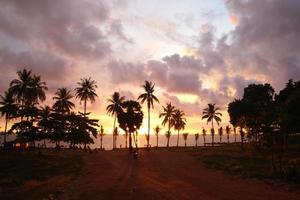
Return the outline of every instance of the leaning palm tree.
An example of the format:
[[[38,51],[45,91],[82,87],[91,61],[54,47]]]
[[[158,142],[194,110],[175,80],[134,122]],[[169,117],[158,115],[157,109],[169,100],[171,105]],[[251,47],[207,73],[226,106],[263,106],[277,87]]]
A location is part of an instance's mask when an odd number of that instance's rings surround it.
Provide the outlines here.
[[[108,99],[109,104],[110,103],[106,108],[107,113],[112,116],[114,116],[113,130],[115,130],[116,126],[116,122],[117,116],[122,110],[122,104],[125,99],[125,97],[124,96],[120,96],[119,92],[114,92],[114,93],[111,98],[112,99]],[[115,141],[113,136],[113,149],[115,146]],[[126,126],[125,128],[124,127],[126,133]],[[126,140],[127,142],[127,139]]]
[[[74,96],[70,93],[72,92],[66,88],[59,88],[56,92],[54,97],[52,98],[56,101],[55,102],[53,106],[53,109],[57,112],[63,114],[68,113],[68,115],[75,106],[73,102],[71,102],[71,100],[73,97]]]
[[[219,137],[220,143],[222,143],[223,129],[221,126],[218,130]]]
[[[202,128],[202,134],[203,138],[204,146],[206,146],[206,133],[208,131],[204,128]]]
[[[229,143],[229,142],[230,128],[228,124],[226,127],[227,143]]]
[[[165,108],[163,105],[163,112],[159,114],[159,118],[164,117],[162,124],[164,127],[167,123],[168,124],[168,128],[167,135],[168,135],[167,140],[167,147],[169,147],[169,142],[171,131],[172,124],[171,122],[172,116],[175,110],[175,108],[171,103],[167,103],[167,105]]]
[[[160,130],[161,130],[159,126],[157,125],[154,129],[156,137],[156,141],[157,145],[156,145],[158,148],[158,139]]]
[[[183,138],[185,142],[185,147],[187,147],[187,140],[189,133],[183,133],[182,136],[183,134]]]
[[[80,78],[81,82],[76,83],[80,86],[75,89],[76,93],[76,99],[79,98],[81,103],[82,100],[84,103],[84,110],[83,114],[86,115],[86,107],[88,99],[92,104],[95,100],[95,97],[97,97],[96,91],[97,85],[96,86],[96,81],[92,80],[91,81],[91,77],[87,78],[83,78],[81,80]]]
[[[196,133],[195,136],[195,145],[197,148],[198,145],[199,133]]]
[[[138,98],[138,100],[141,100],[141,103],[147,102],[148,116],[148,132],[147,147],[149,147],[150,135],[150,111],[151,107],[153,110],[154,106],[154,101],[159,102],[158,98],[153,94],[154,92],[154,84],[152,82],[146,81],[145,80],[145,84],[141,87],[143,87],[145,91],[145,93],[141,94]]]
[[[219,118],[223,115],[219,112],[218,112],[220,109],[216,107],[215,108],[215,104],[208,104],[208,107],[204,109],[202,114],[202,119],[207,119],[207,123],[211,122],[212,124],[212,129],[210,130],[213,130],[212,132],[214,132],[214,123],[213,124],[214,120],[217,122],[218,126],[221,121],[221,118]],[[212,146],[214,143],[214,141],[212,141]],[[212,139],[214,139],[213,137]]]
[[[178,109],[176,109],[172,115],[172,119],[171,120],[172,126],[175,128],[173,129],[178,131],[177,138],[177,148],[179,145],[179,132],[180,130],[184,130],[186,123],[186,119],[184,117],[184,112]]]
[[[5,117],[5,121],[4,136],[4,145],[6,142],[7,125],[9,120],[10,119],[15,115],[16,115],[17,111],[17,106],[14,101],[12,93],[8,92],[5,92],[4,96],[0,95],[0,112],[2,117],[6,116]]]

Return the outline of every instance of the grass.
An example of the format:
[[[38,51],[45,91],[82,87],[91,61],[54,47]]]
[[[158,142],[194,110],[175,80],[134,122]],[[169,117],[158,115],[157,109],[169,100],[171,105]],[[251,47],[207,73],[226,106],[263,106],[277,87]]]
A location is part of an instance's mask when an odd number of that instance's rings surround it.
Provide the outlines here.
[[[50,196],[54,197],[58,195],[64,186],[70,182],[73,178],[81,172],[83,166],[83,162],[82,158],[83,152],[72,150],[61,150],[61,151],[46,149],[48,150],[21,152],[10,152],[0,151],[0,196],[5,199],[40,199],[47,198]]]
[[[221,146],[210,148],[212,147],[191,148],[187,149],[191,154],[199,159],[205,166],[209,168],[223,171],[229,174],[243,177],[252,178],[256,178],[265,180],[269,180],[279,182],[285,182],[298,187],[300,186],[300,145],[293,145],[289,147],[289,149],[282,153],[278,149],[274,151],[274,164],[276,168],[276,173],[274,170],[272,163],[272,154],[270,150],[266,149],[254,149],[253,147],[249,146],[243,151],[240,150],[240,146],[231,144],[229,145],[226,144]],[[282,171],[278,172],[281,167]]]

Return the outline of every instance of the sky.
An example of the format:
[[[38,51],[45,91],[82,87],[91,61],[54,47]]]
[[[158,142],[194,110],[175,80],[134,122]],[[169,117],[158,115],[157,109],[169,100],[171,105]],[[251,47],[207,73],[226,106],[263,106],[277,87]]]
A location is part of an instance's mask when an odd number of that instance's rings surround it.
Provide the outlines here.
[[[43,104],[53,105],[52,97],[58,87],[66,87],[74,91],[80,78],[90,77],[96,81],[98,86],[96,103],[88,104],[87,110],[92,112],[91,117],[99,119],[108,134],[113,127],[113,119],[106,114],[107,99],[116,91],[128,99],[136,99],[143,91],[141,86],[146,79],[155,83],[155,94],[161,100],[152,111],[151,126],[160,125],[162,120],[157,117],[163,106],[169,102],[185,112],[187,120],[186,131],[192,133],[200,132],[202,127],[210,127],[201,119],[202,111],[209,103],[215,103],[223,112],[222,126],[229,124],[227,104],[236,98],[242,98],[244,87],[252,83],[271,83],[277,92],[284,87],[288,79],[300,80],[300,0],[212,0],[208,1],[190,0],[101,0],[66,0],[62,1],[56,0],[0,0],[0,94],[4,93],[12,79],[16,78],[16,71],[26,68],[41,76],[48,86],[47,99]],[[147,129],[147,113],[144,105],[144,122],[140,132],[145,133]],[[83,105],[76,99],[76,111],[83,111]]]

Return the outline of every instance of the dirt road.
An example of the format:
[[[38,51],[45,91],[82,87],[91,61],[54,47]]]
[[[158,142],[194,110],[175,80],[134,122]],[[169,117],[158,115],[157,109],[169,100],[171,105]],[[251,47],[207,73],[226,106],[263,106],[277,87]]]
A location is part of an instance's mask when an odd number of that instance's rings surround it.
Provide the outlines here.
[[[153,150],[149,151],[140,151],[139,159],[133,159],[131,155],[126,151],[120,152],[102,152],[95,154],[90,154],[85,157],[86,166],[85,173],[81,176],[69,186],[61,197],[61,199],[81,199],[85,200],[100,199],[141,199],[145,200],[152,199],[215,199],[247,199],[251,200],[262,199],[280,199],[285,200],[300,199],[300,194],[293,191],[289,191],[286,187],[270,185],[256,180],[243,179],[235,177],[227,176],[220,172],[210,170],[203,167],[200,162],[187,153],[179,152],[158,151]]]

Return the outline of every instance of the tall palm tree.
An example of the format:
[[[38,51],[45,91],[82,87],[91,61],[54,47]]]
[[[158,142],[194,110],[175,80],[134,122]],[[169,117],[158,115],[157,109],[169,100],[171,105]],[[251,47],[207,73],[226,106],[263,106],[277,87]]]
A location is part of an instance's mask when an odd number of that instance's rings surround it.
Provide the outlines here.
[[[57,89],[57,90],[54,97],[52,98],[56,101],[55,102],[53,106],[53,109],[58,112],[62,114],[69,113],[75,106],[73,102],[71,102],[71,100],[73,97],[74,96],[70,93],[72,92],[66,88],[63,88],[65,87]]]
[[[0,108],[0,112],[2,117],[5,116],[5,121],[4,138],[4,143],[6,143],[6,138],[7,128],[8,120],[14,116],[17,112],[17,106],[14,101],[12,93],[6,91],[4,95],[5,96],[0,95],[0,103],[1,107]]]
[[[157,145],[156,145],[158,148],[158,139],[160,130],[161,130],[159,126],[157,125],[154,129],[154,130],[156,137],[156,141]]]
[[[208,131],[204,128],[202,128],[202,134],[203,138],[204,146],[206,146],[206,133]]]
[[[220,121],[221,123],[221,118],[219,118],[223,115],[219,112],[218,112],[220,109],[216,107],[215,108],[215,104],[208,104],[208,107],[204,109],[202,114],[202,119],[207,119],[207,123],[211,122],[212,124],[212,129],[211,129],[214,134],[214,123],[213,125],[214,120],[216,121],[219,126]],[[212,146],[214,143],[214,141],[212,141]],[[212,137],[212,140],[214,140],[214,137]]]
[[[145,91],[145,93],[141,94],[138,98],[138,100],[141,100],[142,105],[145,101],[147,102],[148,116],[148,134],[147,147],[149,147],[150,135],[150,111],[151,107],[153,110],[154,106],[154,101],[159,102],[158,98],[153,94],[154,92],[154,84],[152,82],[146,81],[145,80],[145,84],[141,87],[143,87]]]
[[[185,142],[185,147],[187,147],[187,140],[189,133],[184,133],[182,134]]]
[[[228,124],[226,127],[227,143],[229,143],[229,142],[230,128]]]
[[[29,71],[25,69],[24,69],[21,71],[17,71],[18,78],[11,81],[9,91],[14,95],[12,96],[16,97],[16,101],[22,105],[23,105],[27,104],[31,96],[30,95],[30,87],[32,83],[32,77],[30,69]]]
[[[199,133],[196,133],[195,136],[195,145],[197,148],[198,145]]]
[[[92,80],[91,81],[91,77],[87,78],[84,78],[80,79],[81,81],[77,83],[80,86],[76,88],[75,87],[76,95],[76,99],[79,98],[81,103],[82,100],[84,103],[84,110],[83,114],[86,115],[86,107],[88,99],[92,104],[95,100],[95,97],[97,97],[96,91],[97,85],[96,86],[96,81]]]
[[[176,109],[172,115],[172,117],[171,121],[172,125],[174,128],[174,129],[178,131],[177,138],[177,148],[179,144],[179,132],[180,130],[184,130],[186,123],[186,118],[184,118],[184,112],[178,109]]]
[[[110,103],[106,108],[107,113],[112,116],[114,116],[113,131],[115,130],[116,124],[117,115],[122,111],[122,104],[125,99],[125,97],[124,96],[120,96],[119,92],[114,92],[110,100],[109,98],[108,101]],[[115,141],[113,136],[113,149],[115,146]],[[124,127],[125,131],[126,133],[126,127]],[[127,142],[127,139],[126,140]]]
[[[167,147],[169,147],[169,142],[171,131],[172,124],[171,122],[172,116],[175,110],[175,108],[171,103],[167,103],[166,107],[163,106],[163,112],[159,114],[159,118],[164,117],[162,124],[164,127],[167,123],[168,124],[168,128],[167,135],[170,136],[166,138],[168,139],[167,141]]]
[[[218,130],[219,137],[220,141],[220,143],[222,143],[223,129],[221,126]]]

